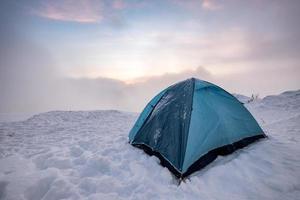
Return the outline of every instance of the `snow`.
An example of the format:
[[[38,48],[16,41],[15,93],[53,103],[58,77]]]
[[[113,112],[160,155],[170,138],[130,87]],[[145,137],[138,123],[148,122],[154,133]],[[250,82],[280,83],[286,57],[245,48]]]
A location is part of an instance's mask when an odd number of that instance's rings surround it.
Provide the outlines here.
[[[233,96],[235,96],[240,102],[245,103],[249,103],[247,102],[251,101],[251,98],[247,96],[239,94],[233,94]]]
[[[128,133],[138,115],[133,113],[114,111],[78,111],[74,112],[54,111],[36,115],[24,121],[0,123],[0,199],[11,200],[23,200],[80,199],[173,199],[296,199],[300,199],[300,91],[291,91],[275,96],[271,96],[245,104],[253,114],[269,137],[225,157],[219,157],[204,169],[193,174],[184,182],[179,185],[176,180],[167,169],[160,166],[158,158],[148,156],[142,151],[128,144]]]
[[[36,113],[26,112],[28,113],[0,113],[0,122],[9,122],[20,121],[25,120],[32,116],[32,115]]]

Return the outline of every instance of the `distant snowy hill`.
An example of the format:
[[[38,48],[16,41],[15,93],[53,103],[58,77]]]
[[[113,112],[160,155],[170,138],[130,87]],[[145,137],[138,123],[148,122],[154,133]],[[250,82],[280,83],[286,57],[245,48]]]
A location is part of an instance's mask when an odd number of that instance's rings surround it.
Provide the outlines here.
[[[75,199],[171,199],[262,199],[299,199],[300,193],[300,90],[283,93],[279,95],[269,96],[245,105],[255,117],[269,137],[225,157],[220,157],[204,169],[194,174],[178,186],[176,181],[167,169],[160,166],[158,158],[149,156],[128,144],[128,133],[138,115],[134,113],[115,111],[54,111],[36,115],[24,121],[0,123],[0,199],[13,200],[23,199],[28,200]],[[245,101],[246,97],[239,96],[240,101]]]

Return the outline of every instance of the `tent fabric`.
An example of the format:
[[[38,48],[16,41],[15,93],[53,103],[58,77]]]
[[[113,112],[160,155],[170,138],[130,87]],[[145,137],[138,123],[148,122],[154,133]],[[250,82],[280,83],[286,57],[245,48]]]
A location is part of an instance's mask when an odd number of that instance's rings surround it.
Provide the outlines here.
[[[166,89],[162,91],[151,100],[146,106],[140,115],[138,119],[134,125],[134,126],[131,130],[129,134],[129,140],[132,141],[139,130],[149,115],[150,114],[157,103],[159,101],[166,91]]]
[[[172,85],[161,92],[151,100],[140,115],[129,135],[129,142],[133,145],[142,149],[147,153],[151,155],[156,155],[164,166],[168,167],[171,172],[178,177],[184,177],[205,166],[215,159],[219,155],[225,155],[245,146],[261,138],[266,137],[264,133],[248,110],[233,96],[221,88],[211,83],[193,78]]]

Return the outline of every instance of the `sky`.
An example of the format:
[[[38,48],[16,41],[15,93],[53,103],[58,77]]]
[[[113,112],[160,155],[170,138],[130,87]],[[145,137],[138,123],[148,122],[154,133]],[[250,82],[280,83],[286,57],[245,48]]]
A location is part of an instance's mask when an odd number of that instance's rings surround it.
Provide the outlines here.
[[[300,89],[300,0],[129,0],[1,0],[0,5],[0,113],[41,112],[52,110],[88,110],[111,109],[139,112],[153,96],[166,87],[179,81],[192,77],[212,82],[222,87],[229,92],[247,95],[256,94],[262,97],[287,91]]]

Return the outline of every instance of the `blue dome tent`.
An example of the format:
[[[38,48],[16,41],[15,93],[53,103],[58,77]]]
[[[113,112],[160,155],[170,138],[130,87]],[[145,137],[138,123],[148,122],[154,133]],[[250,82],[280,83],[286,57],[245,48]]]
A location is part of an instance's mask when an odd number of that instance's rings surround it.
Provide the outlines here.
[[[221,88],[211,83],[197,79],[191,78],[173,85],[162,91],[151,100],[143,110],[129,134],[129,142],[134,146],[142,149],[147,153],[151,155],[155,155],[161,160],[161,164],[169,169],[173,174],[179,178],[183,178],[202,168],[211,162],[219,155],[226,155],[259,139],[266,137],[259,125],[247,109],[233,96]]]

